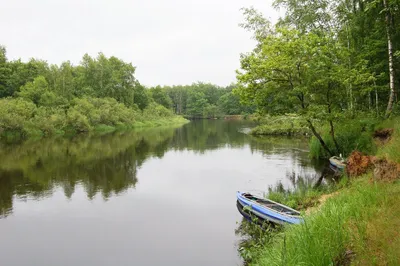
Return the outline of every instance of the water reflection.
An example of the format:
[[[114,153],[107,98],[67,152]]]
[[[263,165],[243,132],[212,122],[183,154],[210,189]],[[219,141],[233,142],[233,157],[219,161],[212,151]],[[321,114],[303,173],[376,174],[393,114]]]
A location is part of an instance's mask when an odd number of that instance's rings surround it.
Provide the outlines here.
[[[189,124],[179,128],[167,128],[147,130],[136,132],[117,133],[103,136],[81,136],[69,139],[65,138],[47,139],[10,145],[0,144],[0,209],[1,215],[6,216],[12,212],[12,201],[14,195],[20,198],[26,197],[37,199],[50,195],[55,186],[61,186],[66,197],[70,198],[73,194],[78,183],[83,186],[90,200],[99,192],[105,200],[113,194],[118,194],[134,187],[137,182],[137,171],[149,156],[162,158],[167,150],[191,150],[201,154],[208,150],[213,150],[223,147],[241,147],[247,143],[253,151],[261,151],[268,159],[279,159],[279,156],[291,157],[293,163],[301,163],[297,166],[304,171],[314,171],[304,154],[305,148],[304,141],[282,138],[254,138],[242,133],[240,129],[249,126],[246,122],[237,127],[239,122],[222,122],[205,120]]]
[[[186,265],[232,265],[240,263],[234,243],[238,240],[233,233],[240,216],[235,207],[235,190],[259,190],[266,193],[269,186],[279,183],[285,189],[292,188],[300,182],[302,176],[309,176],[310,182],[318,179],[322,169],[308,158],[307,141],[284,138],[254,138],[244,133],[251,123],[236,121],[203,121],[193,122],[178,128],[161,128],[130,132],[122,132],[101,136],[80,136],[68,139],[64,138],[47,139],[10,145],[0,144],[0,214],[3,218],[0,228],[4,239],[15,239],[16,234],[22,235],[20,224],[32,224],[37,235],[30,235],[32,241],[48,241],[48,249],[53,249],[54,234],[60,234],[64,241],[74,247],[64,254],[54,247],[52,260],[57,261],[64,256],[66,265],[68,256],[86,248],[86,244],[79,245],[69,232],[64,234],[57,228],[80,233],[83,243],[94,245],[92,251],[82,256],[93,265],[107,265],[104,255],[96,250],[101,248],[113,251],[114,257],[131,265],[132,253],[123,247],[135,246],[137,251],[135,262],[147,261],[148,265],[181,265],[184,261]],[[43,258],[40,248],[32,248],[31,252],[37,263],[31,265],[41,265]],[[92,243],[91,239],[105,231],[101,228],[108,228],[107,241]],[[16,257],[11,254],[5,257],[5,261],[14,261]],[[73,265],[89,265],[75,258]],[[164,259],[159,262],[150,254],[158,254]],[[174,218],[159,220],[158,215]],[[79,217],[73,224],[69,217]],[[123,246],[113,245],[125,240]],[[22,249],[15,244],[15,252]],[[193,230],[193,223],[200,231]],[[32,231],[26,226],[26,234]],[[7,241],[3,240],[0,244],[5,246]],[[27,262],[20,258],[21,265]],[[146,213],[143,217],[136,213]],[[149,264],[148,259],[155,259]],[[190,240],[191,246],[185,243]]]
[[[78,183],[83,186],[88,198],[92,199],[97,193],[101,193],[104,199],[108,199],[113,194],[120,194],[137,183],[137,170],[149,156],[163,157],[174,134],[174,129],[165,129],[140,132],[118,133],[110,135],[93,137],[82,136],[71,139],[60,138],[26,142],[20,145],[1,145],[0,150],[0,205],[1,215],[6,216],[12,212],[12,199],[14,195],[19,198],[26,197],[37,199],[50,195],[53,189],[57,186],[62,187],[66,197],[70,199]]]

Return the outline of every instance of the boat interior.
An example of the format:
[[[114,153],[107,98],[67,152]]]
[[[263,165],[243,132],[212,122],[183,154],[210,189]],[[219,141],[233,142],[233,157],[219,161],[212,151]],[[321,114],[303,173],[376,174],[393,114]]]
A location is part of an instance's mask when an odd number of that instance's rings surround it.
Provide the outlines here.
[[[291,209],[275,203],[267,199],[261,199],[254,196],[250,194],[246,193],[247,194],[243,194],[244,197],[252,201],[254,201],[261,205],[262,205],[273,210],[281,213],[287,215],[297,216],[301,214],[300,213]]]

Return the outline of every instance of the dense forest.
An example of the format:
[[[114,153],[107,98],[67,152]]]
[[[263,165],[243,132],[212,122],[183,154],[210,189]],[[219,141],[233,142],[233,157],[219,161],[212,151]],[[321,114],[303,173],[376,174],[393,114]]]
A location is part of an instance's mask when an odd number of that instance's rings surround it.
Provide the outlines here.
[[[274,26],[254,8],[244,9],[245,21],[241,26],[252,32],[257,44],[253,51],[241,56],[241,68],[238,72],[238,88],[234,90],[244,101],[255,103],[260,112],[265,114],[282,115],[289,113],[295,113],[301,118],[310,130],[319,146],[319,153],[324,153],[328,156],[342,152],[344,147],[350,143],[357,148],[357,138],[362,136],[374,122],[399,114],[398,95],[400,53],[398,49],[400,41],[400,1],[390,0],[334,0],[276,0],[274,4],[276,8],[283,8],[287,14]],[[352,130],[352,136],[343,136]]]
[[[199,82],[191,85],[179,86],[160,86],[149,88],[153,99],[158,103],[169,109],[172,108],[175,113],[190,118],[217,118],[226,115],[247,115],[255,112],[255,108],[253,104],[243,105],[240,101],[240,97],[232,92],[236,86],[232,85],[226,87],[222,87],[208,83],[203,83]]]
[[[183,116],[190,118],[216,118],[225,115],[243,114],[253,112],[252,108],[242,107],[239,102],[239,97],[232,94],[233,85],[225,88],[210,84],[201,83],[185,86],[161,87],[147,88],[139,83],[135,76],[135,68],[131,63],[127,63],[115,57],[107,57],[101,53],[95,58],[88,55],[84,55],[79,65],[74,66],[68,60],[59,65],[49,65],[46,61],[34,59],[24,62],[17,60],[11,61],[7,60],[5,47],[0,47],[0,135],[36,136],[95,131],[109,131],[121,128],[161,125],[184,122]]]

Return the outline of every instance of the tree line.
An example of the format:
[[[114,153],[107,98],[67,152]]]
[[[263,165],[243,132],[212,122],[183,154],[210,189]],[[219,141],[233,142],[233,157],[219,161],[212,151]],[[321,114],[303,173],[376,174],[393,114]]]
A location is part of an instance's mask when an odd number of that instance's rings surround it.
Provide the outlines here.
[[[226,115],[252,114],[255,110],[255,108],[252,104],[246,105],[241,104],[239,96],[233,93],[233,89],[237,86],[233,84],[226,87],[222,87],[209,83],[196,82],[191,85],[165,86],[158,86],[150,88],[150,92],[154,100],[158,103],[169,109],[171,107],[175,114],[183,115],[190,118],[217,118]]]
[[[360,119],[368,117],[385,118],[398,113],[398,102],[397,97],[399,77],[400,12],[400,0],[275,0],[274,7],[286,9],[286,15],[274,26],[254,8],[244,9],[245,21],[241,26],[252,32],[257,44],[253,51],[241,56],[241,68],[237,73],[238,87],[235,91],[245,101],[255,103],[260,112],[272,114],[296,113],[302,117],[326,153],[330,155],[341,153],[343,143],[338,142],[336,132],[337,125],[346,123],[351,119]]]
[[[157,121],[161,120],[167,123],[175,121],[183,122],[174,115],[182,115],[192,118],[212,118],[227,114],[238,114],[251,112],[253,110],[241,106],[238,96],[232,94],[233,85],[225,88],[210,84],[198,83],[186,86],[158,87],[145,88],[135,77],[135,68],[132,64],[115,57],[107,57],[100,52],[96,58],[85,54],[79,65],[73,65],[69,60],[58,65],[49,65],[45,60],[31,59],[27,62],[16,60],[11,61],[7,59],[5,47],[0,46],[0,135],[17,134],[22,136],[64,134],[70,132],[76,133],[97,130],[109,130],[130,127],[134,125],[142,125],[149,121]]]

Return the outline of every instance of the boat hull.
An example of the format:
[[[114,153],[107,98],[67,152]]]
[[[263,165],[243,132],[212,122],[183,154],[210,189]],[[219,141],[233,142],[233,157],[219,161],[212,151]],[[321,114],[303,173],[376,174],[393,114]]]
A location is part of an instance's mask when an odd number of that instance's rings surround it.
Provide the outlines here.
[[[335,157],[331,157],[329,160],[330,164],[331,165],[337,169],[342,170],[346,167],[346,164],[344,163],[339,159]]]
[[[265,207],[260,204],[251,200],[247,199],[244,195],[246,193],[237,192],[237,200],[244,210],[252,214],[256,217],[262,220],[276,224],[282,224],[280,225],[289,224],[299,224],[304,220],[300,216],[286,215],[282,213],[277,212],[272,209]],[[288,209],[293,210],[285,206],[275,203]],[[240,213],[246,218],[247,218],[242,212]],[[297,211],[292,210],[295,212]]]

